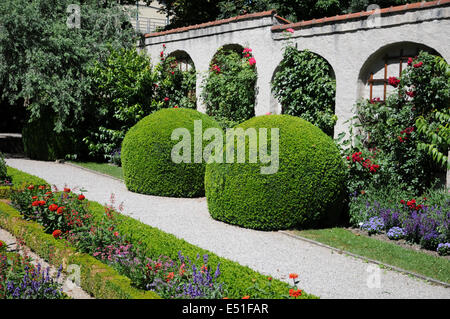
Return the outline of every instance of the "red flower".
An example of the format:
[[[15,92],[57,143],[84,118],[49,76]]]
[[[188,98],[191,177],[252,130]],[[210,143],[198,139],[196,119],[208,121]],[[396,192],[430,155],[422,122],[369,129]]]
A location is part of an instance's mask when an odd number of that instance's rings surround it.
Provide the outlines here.
[[[34,189],[34,185],[31,185],[27,187],[29,190],[33,190]]]
[[[419,63],[413,65],[414,68],[420,68],[423,64],[423,62],[419,62]]]
[[[68,192],[67,193],[71,192],[71,189],[69,188],[64,188],[64,192]]]
[[[395,77],[389,77],[388,81],[389,85],[394,86],[392,87],[397,87],[400,82],[400,80]]]
[[[40,191],[41,190],[44,190],[45,189],[45,185],[43,185],[39,186]]]
[[[298,274],[294,273],[290,273],[289,276],[289,278],[294,279],[298,278]]]
[[[172,279],[174,278],[174,272],[170,272],[166,277],[166,281],[168,282]]]
[[[174,107],[175,108],[179,108],[176,104]]]
[[[407,95],[411,97],[411,98],[415,96],[415,92],[413,91],[407,91],[406,94]]]
[[[256,62],[255,57],[254,59],[253,57],[249,59],[249,64],[252,65],[256,64]]]
[[[291,289],[289,290],[289,294],[291,297],[295,297],[296,298],[302,295],[302,290],[298,289],[294,290],[295,289]]]
[[[52,211],[56,211],[58,209],[58,205],[54,204],[52,204],[49,206],[49,210]]]
[[[82,194],[81,193],[78,197],[78,201],[79,199],[80,201],[85,199],[85,196]]]
[[[35,200],[39,197],[36,196],[33,196],[32,199]]]
[[[58,239],[62,233],[61,230],[55,230],[54,232],[53,230],[52,236],[56,239]]]
[[[267,279],[269,280],[267,281],[272,281],[272,277],[269,276]]]
[[[116,230],[116,232],[114,232],[114,236],[117,237],[119,236],[119,234]]]
[[[243,296],[242,299],[250,299],[250,296],[246,295],[247,296]]]
[[[39,206],[39,201],[34,201],[32,204],[32,206]]]
[[[59,207],[57,210],[57,214],[60,215],[64,212],[65,207]]]
[[[400,203],[404,205],[405,204],[405,200],[400,200]]]
[[[40,202],[39,200],[39,205],[42,206],[43,206],[47,203],[43,200],[41,200]]]
[[[413,58],[409,57],[407,63],[410,67],[411,64],[412,66]]]
[[[160,57],[163,57],[164,53],[164,51],[161,51],[160,53]]]
[[[170,100],[168,97],[165,97],[164,100],[166,102]]]
[[[373,98],[369,101],[372,105],[373,104],[377,102],[377,103],[381,102],[381,100],[378,96],[377,98]]]

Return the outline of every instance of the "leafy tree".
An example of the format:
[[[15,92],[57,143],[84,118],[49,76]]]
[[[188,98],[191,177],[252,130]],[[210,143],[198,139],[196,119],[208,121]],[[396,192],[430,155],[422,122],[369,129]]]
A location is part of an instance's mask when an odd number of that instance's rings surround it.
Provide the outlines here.
[[[107,56],[109,47],[119,48],[132,46],[135,42],[134,33],[128,21],[127,13],[115,2],[103,3],[93,0],[79,2],[81,10],[79,28],[75,23],[69,5],[78,2],[71,0],[5,0],[0,2],[0,81],[1,99],[6,100],[12,105],[17,105],[21,100],[27,111],[28,129],[24,130],[24,145],[27,152],[34,157],[46,159],[64,156],[66,152],[79,152],[73,146],[80,146],[80,134],[83,130],[82,121],[89,116],[89,111],[85,107],[87,94],[90,90],[92,82],[87,70],[94,61],[103,59]],[[70,137],[68,142],[65,137]]]
[[[219,0],[199,0],[195,1],[183,0],[157,0],[163,7],[163,11],[170,19],[170,23],[167,27],[167,29],[171,29],[191,25],[217,20],[220,13],[218,6]]]
[[[152,66],[150,58],[145,52],[138,53],[135,48],[127,49],[112,50],[105,61],[98,61],[89,69],[88,74],[92,80],[92,93],[89,118],[86,119],[87,129],[83,140],[89,148],[89,155],[98,160],[107,159],[114,162],[120,149],[121,144],[128,130],[144,117],[162,108],[175,107],[196,108],[195,94],[190,95],[195,88],[195,70],[182,71],[177,66],[177,60],[173,57],[166,57],[164,51],[161,51],[161,60],[156,66]]]

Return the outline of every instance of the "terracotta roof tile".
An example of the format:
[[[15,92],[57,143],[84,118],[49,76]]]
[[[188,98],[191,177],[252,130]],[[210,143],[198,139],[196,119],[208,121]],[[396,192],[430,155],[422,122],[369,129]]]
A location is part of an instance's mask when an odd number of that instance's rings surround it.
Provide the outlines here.
[[[354,19],[366,16],[373,14],[374,9],[370,11],[365,11],[354,13],[349,14],[339,15],[332,17],[319,19],[315,19],[293,23],[285,25],[278,25],[271,28],[272,31],[282,31],[288,28],[293,28],[293,29],[311,25],[315,24],[319,24],[328,22],[339,21]],[[450,0],[439,0],[435,1],[411,3],[403,5],[380,9],[380,13],[382,14],[395,12],[399,12],[431,7],[435,6],[439,6],[447,4],[450,4]]]

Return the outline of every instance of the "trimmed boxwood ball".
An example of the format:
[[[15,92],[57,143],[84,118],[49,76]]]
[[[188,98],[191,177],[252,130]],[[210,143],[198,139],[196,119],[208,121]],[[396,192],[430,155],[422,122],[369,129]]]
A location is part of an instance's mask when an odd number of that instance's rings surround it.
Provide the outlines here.
[[[270,128],[279,128],[279,168],[275,174],[261,174],[261,167],[271,165],[260,163],[259,152],[257,163],[249,163],[248,158],[249,138],[245,142],[247,155],[245,163],[225,163],[208,163],[205,175],[205,188],[209,212],[214,219],[252,229],[269,230],[287,229],[296,226],[305,227],[326,226],[334,224],[339,220],[346,173],[345,164],[333,140],[318,128],[310,123],[300,118],[288,115],[267,115],[255,117],[236,126],[245,130],[249,128],[267,128],[268,153],[271,149],[271,139]]]
[[[173,197],[199,197],[204,196],[204,182],[205,162],[194,163],[194,120],[202,120],[202,132],[211,127],[220,128],[219,124],[208,116],[195,110],[182,108],[172,108],[160,110],[144,118],[128,131],[123,141],[121,155],[125,184],[130,191],[146,194]],[[192,144],[190,163],[173,163],[171,156],[172,148],[182,140],[171,140],[172,132],[178,128],[185,128],[190,131]],[[209,141],[204,141],[203,146],[207,145]]]

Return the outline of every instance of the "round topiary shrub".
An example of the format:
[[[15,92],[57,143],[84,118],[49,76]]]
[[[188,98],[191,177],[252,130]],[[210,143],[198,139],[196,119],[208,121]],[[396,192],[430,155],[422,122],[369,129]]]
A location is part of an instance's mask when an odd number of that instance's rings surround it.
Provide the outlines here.
[[[255,128],[259,136],[256,149],[258,153],[256,164],[248,161],[250,139],[245,137],[246,157],[245,163],[225,163],[208,163],[205,175],[205,188],[209,212],[214,219],[248,228],[267,230],[287,229],[294,226],[307,227],[335,224],[339,218],[346,175],[345,165],[338,149],[331,138],[314,125],[300,118],[288,115],[268,115],[255,117],[236,126],[246,131],[250,128]],[[261,128],[267,128],[267,149],[270,155],[276,154],[276,147],[270,154],[275,135],[273,128],[279,128],[279,159],[278,170],[272,174],[262,174],[261,167],[271,166],[267,160],[262,163],[259,149],[261,142]],[[223,153],[229,145],[229,139]]]
[[[172,108],[160,110],[144,118],[128,131],[123,141],[121,153],[125,184],[129,190],[140,193],[153,195],[175,197],[197,197],[204,196],[204,182],[205,162],[202,157],[201,162],[194,162],[194,120],[200,120],[202,133],[207,129],[212,127],[221,129],[219,124],[206,115],[195,110],[182,108]],[[191,155],[189,161],[177,163],[173,161],[171,156],[173,147],[182,141],[180,137],[172,141],[172,134],[175,129],[186,129],[190,135]],[[202,146],[206,145],[209,141],[203,141]]]

